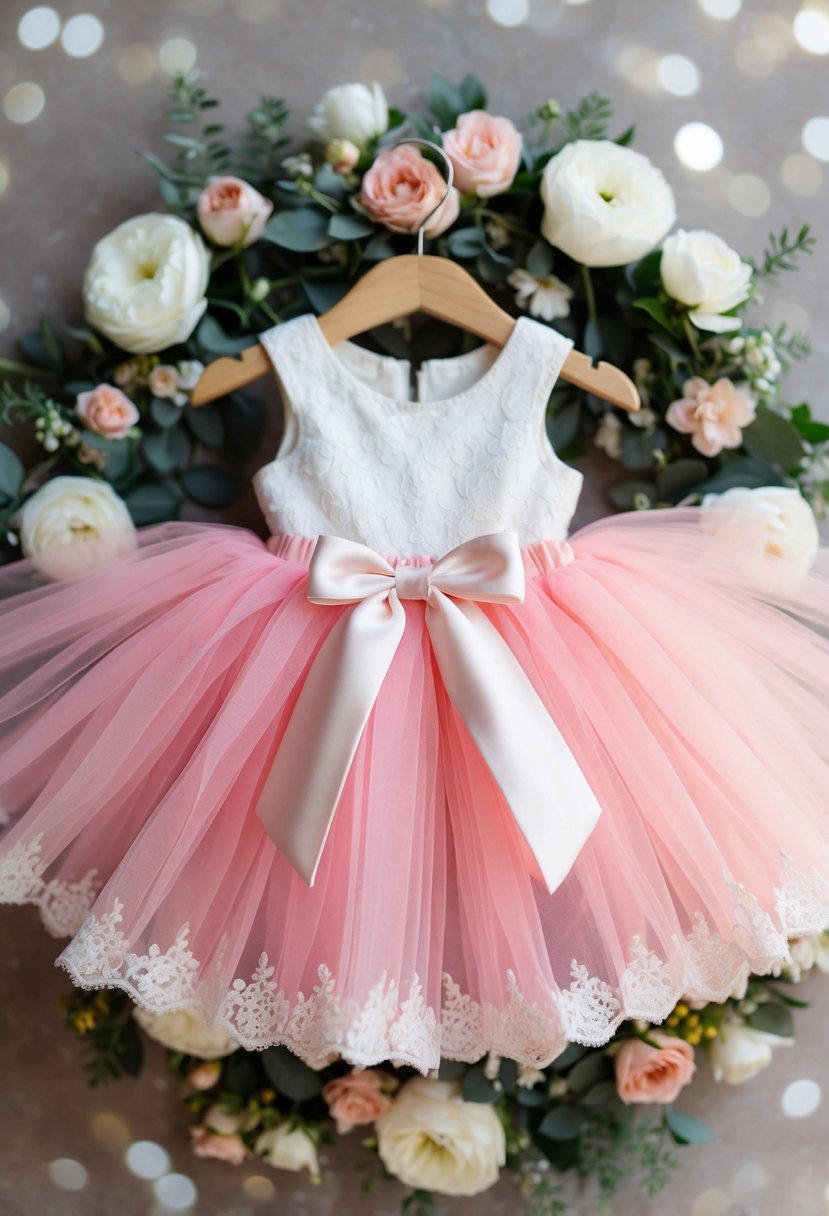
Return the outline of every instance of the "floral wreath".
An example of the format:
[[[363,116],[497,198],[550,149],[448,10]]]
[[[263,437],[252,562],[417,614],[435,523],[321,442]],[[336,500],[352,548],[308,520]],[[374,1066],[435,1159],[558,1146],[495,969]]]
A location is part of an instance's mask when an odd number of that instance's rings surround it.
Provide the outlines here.
[[[626,369],[637,383],[643,407],[630,415],[566,384],[553,390],[547,432],[558,454],[571,461],[596,445],[621,466],[608,494],[617,510],[745,505],[745,544],[774,551],[796,570],[808,568],[818,547],[817,519],[829,515],[829,427],[783,397],[782,374],[809,351],[803,335],[745,323],[744,309],[762,301],[761,289],[813,248],[808,225],[772,236],[758,261],[743,257],[712,232],[677,230],[673,191],[660,171],[632,147],[633,127],[611,139],[612,106],[595,92],[567,112],[549,99],[528,114],[523,134],[510,119],[488,113],[485,87],[470,74],[456,86],[434,75],[423,115],[389,107],[380,85],[346,84],[327,90],[310,121],[313,139],[288,155],[286,103],[266,96],[249,112],[243,139],[230,144],[214,112],[218,103],[190,73],[176,78],[170,93],[172,164],[147,151],[167,210],[129,218],[96,244],[84,276],[84,322],[44,317],[37,332],[19,338],[20,358],[0,360],[0,423],[29,422],[39,454],[31,467],[0,443],[0,541],[4,561],[24,554],[55,573],[55,551],[82,567],[88,538],[121,539],[137,526],[178,517],[187,501],[222,511],[245,489],[238,466],[256,451],[263,425],[262,402],[243,392],[195,410],[189,397],[207,361],[245,349],[266,329],[304,311],[324,312],[376,261],[411,249],[411,235],[442,198],[446,183],[433,161],[412,145],[391,146],[410,134],[439,142],[452,162],[456,184],[425,228],[432,250],[463,263],[490,293],[570,336],[577,348]],[[75,992],[63,1001],[67,1022],[91,1049],[91,1082],[140,1071],[143,1049],[138,1027],[166,1046],[188,1110],[199,1118],[190,1131],[195,1153],[238,1164],[256,1155],[277,1168],[320,1174],[319,1146],[361,1126],[370,1168],[408,1184],[407,1211],[428,1211],[436,1193],[474,1195],[492,1186],[505,1164],[518,1170],[531,1213],[564,1211],[559,1175],[566,1169],[595,1180],[605,1200],[630,1173],[650,1192],[664,1185],[676,1160],[666,1146],[709,1140],[710,1130],[673,1106],[707,1050],[716,1078],[735,1083],[752,1077],[792,1035],[792,986],[813,966],[829,972],[829,936],[792,942],[790,963],[779,976],[753,978],[721,1005],[681,1001],[661,1027],[627,1021],[601,1049],[572,1044],[543,1071],[492,1055],[472,1065],[444,1061],[436,1075],[422,1078],[408,1068],[353,1069],[338,1059],[315,1071],[281,1046],[251,1053],[189,1011],[148,1015],[119,991]],[[370,330],[365,340],[382,353],[413,359],[436,341],[436,328],[404,321]],[[471,337],[461,333],[449,341],[467,350]]]

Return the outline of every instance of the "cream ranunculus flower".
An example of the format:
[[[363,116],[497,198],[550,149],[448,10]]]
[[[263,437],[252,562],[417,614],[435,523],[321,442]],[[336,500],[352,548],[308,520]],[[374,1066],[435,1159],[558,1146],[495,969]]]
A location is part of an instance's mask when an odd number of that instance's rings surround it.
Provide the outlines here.
[[[764,486],[754,488],[734,487],[719,494],[705,494],[700,507],[714,511],[707,521],[717,534],[724,534],[745,548],[747,566],[758,566],[757,574],[772,573],[772,564],[768,559],[776,559],[773,570],[785,579],[801,577],[811,568],[817,554],[820,541],[818,525],[811,507],[796,488],[782,486]]]
[[[721,1025],[718,1035],[711,1043],[709,1050],[715,1080],[737,1085],[750,1079],[770,1063],[774,1052],[779,1047],[793,1045],[794,1039],[774,1035],[754,1029],[744,1024],[735,1022],[726,1022]]]
[[[548,241],[578,262],[593,267],[624,265],[637,260],[654,248],[670,229],[676,217],[673,193],[663,175],[644,155],[610,141],[580,140],[569,143],[545,165],[542,177],[541,194],[545,207],[541,230]]]
[[[106,481],[81,476],[59,476],[47,482],[24,503],[19,516],[20,541],[23,554],[34,561],[38,568],[56,579],[68,579],[85,573],[134,548],[136,541],[135,527],[125,503]]]
[[[721,315],[745,300],[750,290],[752,267],[747,263],[716,234],[704,230],[688,231],[680,229],[665,240],[661,260],[661,275],[664,287],[669,296],[692,308],[689,317],[698,328],[715,332],[724,332],[740,328],[742,322],[740,318]]]
[[[464,1102],[459,1083],[416,1077],[403,1085],[389,1112],[377,1119],[378,1152],[388,1171],[407,1185],[449,1195],[475,1195],[494,1185],[505,1162],[505,1137],[503,1125],[490,1104]]]
[[[206,1060],[214,1060],[231,1054],[238,1049],[239,1043],[221,1026],[209,1025],[196,1010],[186,1008],[159,1013],[154,1013],[137,1006],[133,1012],[134,1018],[147,1034],[167,1048]]]
[[[296,1172],[307,1169],[313,1181],[319,1181],[320,1171],[316,1144],[306,1131],[299,1126],[291,1130],[288,1124],[282,1124],[261,1134],[256,1141],[255,1150],[272,1166],[276,1168]]]
[[[119,347],[133,353],[153,353],[188,339],[207,307],[205,295],[209,276],[209,254],[199,234],[179,217],[158,213],[149,213],[125,221],[95,245],[84,279],[83,296],[87,322]]]
[[[324,142],[336,139],[348,140],[361,149],[375,136],[383,134],[388,128],[388,107],[382,87],[375,81],[370,88],[362,83],[350,83],[332,87],[324,93],[308,123],[312,131]]]

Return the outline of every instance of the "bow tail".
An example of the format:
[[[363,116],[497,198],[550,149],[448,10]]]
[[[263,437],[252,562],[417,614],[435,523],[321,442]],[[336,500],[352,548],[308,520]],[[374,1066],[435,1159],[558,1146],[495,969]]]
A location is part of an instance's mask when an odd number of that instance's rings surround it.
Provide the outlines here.
[[[427,625],[440,672],[448,694],[463,719],[503,795],[551,893],[562,883],[597,821],[602,809],[574,756],[507,643],[477,604],[456,601],[437,591],[427,609]]]
[[[313,884],[328,832],[360,739],[405,627],[405,612],[396,595],[372,595],[342,615],[327,636],[310,667],[255,809],[270,838],[309,885]]]

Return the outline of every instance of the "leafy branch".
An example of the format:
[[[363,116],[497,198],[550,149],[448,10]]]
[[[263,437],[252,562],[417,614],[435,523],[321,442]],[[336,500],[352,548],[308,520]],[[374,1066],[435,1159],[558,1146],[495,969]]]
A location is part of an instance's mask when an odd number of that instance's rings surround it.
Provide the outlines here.
[[[796,258],[805,253],[810,255],[817,239],[812,235],[808,224],[803,224],[795,236],[790,238],[788,228],[784,227],[778,236],[772,233],[769,238],[768,245],[764,251],[762,263],[758,266],[752,259],[747,259],[753,268],[755,278],[775,279],[782,271],[792,271],[797,269]]]
[[[281,151],[291,142],[284,132],[284,127],[289,116],[289,110],[283,98],[262,97],[259,103],[247,113],[247,130],[236,162],[239,171],[252,184],[260,188],[272,187],[278,176],[278,167]]]
[[[599,140],[608,138],[608,124],[614,113],[611,101],[593,90],[576,108],[568,111],[559,119],[555,132],[557,145],[561,146],[577,140]]]
[[[140,154],[159,174],[161,194],[166,203],[177,211],[185,211],[194,204],[196,196],[210,176],[227,173],[231,160],[231,148],[220,136],[224,130],[223,124],[214,121],[210,114],[221,103],[208,94],[205,88],[197,83],[198,73],[177,73],[169,92],[171,104],[167,121],[177,129],[164,134],[164,140],[178,149],[172,167],[153,154],[145,151]]]

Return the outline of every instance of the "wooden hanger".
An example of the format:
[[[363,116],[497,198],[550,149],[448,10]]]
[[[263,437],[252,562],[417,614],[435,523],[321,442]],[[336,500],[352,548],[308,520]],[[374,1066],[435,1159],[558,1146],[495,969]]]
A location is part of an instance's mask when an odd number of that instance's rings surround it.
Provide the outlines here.
[[[496,304],[470,273],[448,258],[423,254],[424,226],[446,198],[453,182],[453,166],[441,148],[428,140],[415,138],[398,142],[425,144],[439,153],[447,165],[447,187],[441,202],[427,215],[417,232],[418,254],[395,256],[378,262],[336,304],[318,317],[318,324],[331,345],[403,316],[421,312],[462,328],[501,348],[506,342],[517,320]],[[559,375],[568,382],[629,412],[640,409],[639,391],[627,375],[615,365],[603,361],[594,367],[588,354],[571,349]],[[272,365],[262,345],[257,342],[243,352],[240,359],[222,357],[210,363],[191,392],[191,404],[196,407],[219,398],[269,373]]]

